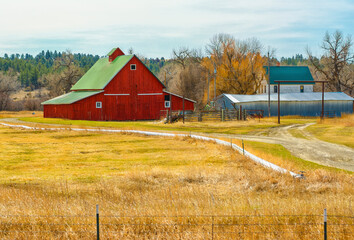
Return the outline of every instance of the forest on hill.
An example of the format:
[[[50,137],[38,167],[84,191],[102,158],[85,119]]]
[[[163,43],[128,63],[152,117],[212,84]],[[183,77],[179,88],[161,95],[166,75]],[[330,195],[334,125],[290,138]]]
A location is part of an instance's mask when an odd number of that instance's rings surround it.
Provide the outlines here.
[[[3,73],[7,73],[11,75],[16,75],[17,80],[22,88],[28,88],[32,90],[37,89],[41,87],[46,87],[40,79],[43,76],[50,73],[54,73],[56,69],[54,65],[55,60],[63,56],[63,52],[57,51],[44,51],[44,50],[34,56],[28,53],[24,54],[10,54],[5,53],[3,57],[0,57],[0,69]],[[73,59],[76,65],[81,68],[83,72],[85,72],[92,67],[95,62],[101,57],[97,55],[78,53],[73,53]],[[164,57],[160,58],[151,59],[143,58],[144,62],[154,74],[158,74],[161,68],[165,65],[165,61]]]

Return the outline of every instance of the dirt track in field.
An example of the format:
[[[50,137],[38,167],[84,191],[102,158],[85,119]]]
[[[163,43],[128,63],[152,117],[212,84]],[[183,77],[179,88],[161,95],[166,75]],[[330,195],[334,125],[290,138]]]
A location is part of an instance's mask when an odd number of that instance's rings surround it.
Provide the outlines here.
[[[256,135],[228,135],[233,138],[276,144],[280,144],[290,151],[293,155],[308,161],[311,161],[319,164],[343,169],[351,171],[354,171],[354,149],[346,146],[327,142],[320,140],[315,137],[305,129],[312,124],[296,124],[287,126],[272,128],[263,132],[261,132]],[[295,137],[287,130],[294,129],[306,138],[299,138]]]
[[[217,137],[227,137],[274,144],[279,144],[283,146],[295,156],[305,160],[328,166],[334,167],[351,171],[354,171],[354,149],[346,146],[327,142],[318,139],[306,130],[307,127],[314,123],[309,124],[297,124],[286,126],[272,128],[258,133],[255,135],[237,135],[215,134],[208,134],[206,135]],[[7,118],[0,121],[28,125],[31,123],[20,121],[15,118]],[[306,138],[298,138],[293,136],[288,130],[296,130],[296,131]],[[53,124],[56,126],[68,127],[69,126]],[[53,125],[51,124],[44,124],[47,125]]]

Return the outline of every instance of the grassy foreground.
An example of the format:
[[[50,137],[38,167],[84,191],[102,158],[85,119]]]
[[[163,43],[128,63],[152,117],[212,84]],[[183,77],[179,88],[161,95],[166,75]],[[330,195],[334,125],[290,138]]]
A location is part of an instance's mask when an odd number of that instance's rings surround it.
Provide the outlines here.
[[[352,176],[343,172],[328,171],[324,169],[309,169],[306,180],[299,180],[264,168],[225,147],[188,138],[161,138],[122,134],[79,133],[70,131],[49,132],[13,129],[0,127],[0,203],[1,239],[93,239],[95,235],[95,205],[99,204],[102,217],[102,239],[211,239],[210,217],[201,217],[205,215],[293,215],[289,216],[248,217],[240,218],[222,217],[212,220],[215,225],[214,239],[266,239],[321,239],[322,209],[327,208],[330,215],[354,216],[352,198],[354,193]],[[352,218],[342,218],[330,217],[329,233],[337,239],[351,239],[354,222]],[[129,217],[130,216],[167,216],[162,218]],[[296,215],[310,215],[303,218]],[[188,215],[195,217],[183,218]]]

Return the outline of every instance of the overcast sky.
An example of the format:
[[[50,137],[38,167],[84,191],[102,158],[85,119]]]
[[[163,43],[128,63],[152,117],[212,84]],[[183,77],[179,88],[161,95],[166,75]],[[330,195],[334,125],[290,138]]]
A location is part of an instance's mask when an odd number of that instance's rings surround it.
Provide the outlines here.
[[[0,0],[0,57],[7,53],[27,53],[36,54],[42,50],[57,50],[61,51],[69,49],[73,52],[89,53],[101,55],[105,55],[114,47],[119,47],[126,52],[131,46],[134,51],[147,57],[161,57],[170,58],[172,49],[184,46],[203,49],[213,35],[217,33],[228,33],[239,39],[255,37],[259,39],[265,47],[270,46],[276,49],[276,57],[291,56],[297,53],[304,54],[307,44],[316,55],[321,53],[319,46],[326,31],[332,32],[338,29],[347,35],[354,33],[354,0],[202,0],[92,0]]]

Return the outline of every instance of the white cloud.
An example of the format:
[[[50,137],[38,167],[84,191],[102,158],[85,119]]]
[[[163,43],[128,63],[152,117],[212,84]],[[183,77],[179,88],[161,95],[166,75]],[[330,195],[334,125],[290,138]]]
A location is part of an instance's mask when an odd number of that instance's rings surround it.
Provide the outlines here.
[[[283,0],[183,0],[176,1],[160,0],[133,0],[129,1],[115,0],[63,0],[59,1],[39,0],[15,0],[7,1],[0,0],[0,21],[4,24],[0,24],[0,52],[14,52],[25,49],[26,42],[30,43],[27,50],[54,48],[51,44],[59,43],[57,50],[72,44],[71,50],[102,54],[117,44],[122,44],[127,47],[134,46],[148,56],[154,56],[168,55],[172,48],[182,45],[197,47],[206,42],[213,34],[223,32],[232,34],[237,38],[258,37],[267,45],[278,46],[285,46],[285,42],[291,39],[299,39],[299,43],[307,40],[311,46],[314,41],[320,42],[325,31],[340,27],[345,33],[352,34],[354,21],[352,15],[354,11],[354,4],[349,0],[326,1],[314,0],[299,0],[295,1]],[[286,54],[293,51],[299,52],[304,49],[292,49],[288,52],[281,48],[279,54]],[[346,17],[351,15],[351,20]]]

